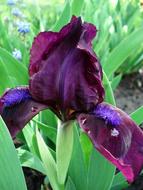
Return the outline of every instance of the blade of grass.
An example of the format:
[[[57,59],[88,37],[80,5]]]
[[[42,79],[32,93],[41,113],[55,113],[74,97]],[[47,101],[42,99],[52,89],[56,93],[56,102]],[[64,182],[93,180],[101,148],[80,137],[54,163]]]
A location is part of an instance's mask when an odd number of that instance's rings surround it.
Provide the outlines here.
[[[61,13],[60,17],[57,21],[54,27],[53,28],[54,31],[59,31],[61,28],[62,27],[69,22],[71,15],[71,10],[69,1],[67,1],[67,2],[62,13]]]
[[[30,151],[34,154],[36,154],[35,149],[35,147],[33,145],[33,141],[34,131],[30,125],[28,124],[27,123],[26,127],[24,127],[22,131],[25,139],[28,147]]]
[[[39,151],[44,167],[45,171],[47,175],[51,185],[54,190],[59,190],[63,189],[62,186],[61,188],[58,182],[57,175],[57,173],[56,164],[54,159],[48,147],[45,143],[41,135],[38,130],[37,128],[36,133],[36,135]]]
[[[117,70],[131,53],[132,53],[133,49],[135,50],[142,44],[143,40],[143,28],[140,28],[130,34],[124,39],[119,43],[119,45],[114,48],[110,54],[105,64],[103,64],[103,67],[105,72],[109,79],[113,73]]]
[[[5,67],[9,75],[10,76],[16,78],[18,84],[23,85],[28,84],[28,75],[27,68],[21,64],[20,65],[19,61],[14,58],[9,52],[4,49],[0,47],[0,57],[3,61],[3,62],[5,65]]]
[[[9,38],[8,40],[8,35],[7,30],[3,23],[2,22],[3,19],[0,17],[0,29],[1,27],[0,32],[0,37],[3,43],[2,45],[8,50],[11,51],[12,49],[10,42]]]
[[[65,190],[76,190],[75,186],[70,177],[69,176],[66,184]]]
[[[137,110],[130,114],[131,118],[139,125],[142,123],[143,123],[143,106],[141,106],[141,107],[137,109]]]
[[[111,190],[119,190],[127,188],[129,185],[126,180],[124,176],[123,177],[122,173],[119,173],[115,175],[114,180],[112,185]]]
[[[34,122],[37,124],[38,128],[42,130],[44,132],[44,136],[45,134],[54,144],[56,141],[56,132],[57,132],[56,128],[54,128],[44,124],[45,123],[42,123],[35,119],[33,119],[33,123]]]
[[[21,166],[20,165],[20,161],[18,160],[17,153],[12,140],[9,133],[7,128],[1,117],[0,118],[0,157],[0,189],[3,190],[27,190],[25,181]]]
[[[105,95],[105,101],[107,101],[107,102],[112,104],[115,105],[116,105],[116,104],[113,92],[110,81],[109,80],[105,72],[103,70],[103,82],[105,89],[106,94]]]
[[[7,88],[13,87],[13,84],[9,76],[5,66],[1,58],[0,59],[0,78],[1,82],[0,89],[0,96],[6,89]]]
[[[72,15],[80,16],[81,14],[82,9],[84,4],[84,0],[80,0],[76,1],[78,0],[73,0],[72,3],[71,7],[72,11]]]
[[[111,86],[113,90],[115,90],[119,84],[121,80],[122,76],[121,74],[119,75],[118,75],[115,77],[113,79],[111,83]]]
[[[24,167],[28,167],[38,171],[44,174],[45,175],[46,175],[45,168],[44,170],[43,164],[39,158],[30,152],[21,148],[19,148],[17,149],[19,158],[22,166]]]
[[[100,190],[98,189],[106,190],[110,189],[111,183],[113,180],[113,179],[115,168],[109,161],[105,160],[105,158],[98,152],[94,149],[93,150],[91,154],[89,166],[88,172],[87,185],[87,190],[91,189],[95,189]],[[100,171],[99,173],[99,169],[100,167]]]

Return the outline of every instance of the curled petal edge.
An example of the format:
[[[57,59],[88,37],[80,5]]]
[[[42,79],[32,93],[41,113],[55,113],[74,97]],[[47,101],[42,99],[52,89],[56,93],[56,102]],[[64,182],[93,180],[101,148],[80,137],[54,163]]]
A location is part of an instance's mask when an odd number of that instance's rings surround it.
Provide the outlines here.
[[[133,182],[143,167],[143,134],[142,130],[138,127],[126,113],[115,107],[106,103],[101,103],[94,109],[92,113],[86,114],[81,114],[77,117],[80,126],[89,137],[91,140],[94,146],[102,155],[119,169],[123,174],[129,183]]]
[[[19,88],[11,89],[7,90],[4,94],[0,99],[0,114],[2,117],[8,128],[10,133],[13,138],[17,135],[18,131],[19,133],[29,121],[42,110],[46,109],[47,107],[47,106],[36,101],[30,95],[28,87],[17,87]]]

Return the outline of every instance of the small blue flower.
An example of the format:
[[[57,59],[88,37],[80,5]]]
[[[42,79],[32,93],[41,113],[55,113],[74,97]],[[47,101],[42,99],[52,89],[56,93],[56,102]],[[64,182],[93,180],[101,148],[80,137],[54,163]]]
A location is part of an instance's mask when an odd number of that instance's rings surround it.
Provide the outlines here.
[[[12,53],[13,57],[20,61],[22,60],[22,54],[20,50],[14,49],[14,51]]]
[[[17,17],[21,17],[22,16],[22,12],[17,8],[13,8],[11,12],[13,15]]]
[[[29,23],[23,22],[19,22],[18,25],[18,32],[22,34],[25,34],[30,32],[30,27]]]
[[[15,1],[13,0],[7,0],[7,5],[11,6],[15,5]]]

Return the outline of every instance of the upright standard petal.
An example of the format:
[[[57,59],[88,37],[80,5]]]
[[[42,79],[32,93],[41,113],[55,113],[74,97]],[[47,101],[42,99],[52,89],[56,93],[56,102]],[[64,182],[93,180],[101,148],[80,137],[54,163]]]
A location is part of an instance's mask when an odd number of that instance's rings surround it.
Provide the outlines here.
[[[123,174],[129,182],[133,181],[139,173],[143,167],[143,133],[141,129],[134,123],[128,115],[119,109],[111,105],[105,103],[101,103],[95,107],[92,113],[88,114],[80,114],[78,117],[79,124],[82,129],[87,133],[96,149],[106,158],[116,166]]]
[[[30,91],[35,100],[39,100],[47,104],[51,107],[55,108],[61,111],[65,120],[69,119],[74,115],[70,113],[80,112],[81,111],[86,112],[92,109],[97,103],[102,102],[104,95],[104,90],[101,82],[102,78],[102,72],[100,64],[95,54],[92,49],[92,41],[96,34],[96,28],[92,24],[86,23],[82,23],[81,18],[73,17],[70,23],[63,27],[58,33],[54,32],[48,32],[40,33],[35,39],[33,43],[31,51],[29,72],[30,74]]]
[[[11,89],[6,91],[2,97],[0,99],[0,114],[5,122],[10,132],[12,137],[15,137],[16,135],[30,120],[31,119],[42,110],[46,108],[48,106],[45,106],[45,105],[35,101],[31,96],[27,87],[21,87],[19,88]]]

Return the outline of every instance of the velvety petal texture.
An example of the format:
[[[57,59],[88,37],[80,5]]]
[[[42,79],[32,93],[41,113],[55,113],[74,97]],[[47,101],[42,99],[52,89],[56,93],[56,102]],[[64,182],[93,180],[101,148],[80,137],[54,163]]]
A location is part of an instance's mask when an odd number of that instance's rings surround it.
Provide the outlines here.
[[[141,129],[136,125],[128,115],[119,109],[111,105],[105,103],[101,103],[95,107],[95,108],[91,113],[87,114],[80,114],[78,117],[78,121],[80,126],[87,134],[89,136],[95,147],[100,153],[117,167],[123,174],[129,182],[132,182],[139,173],[143,167],[143,133]]]
[[[31,50],[30,63],[29,69],[30,77],[30,92],[33,98],[42,102],[46,104],[50,107],[54,109],[60,110],[63,116],[64,120],[70,119],[76,112],[86,112],[92,110],[94,106],[98,103],[103,101],[104,94],[104,90],[101,82],[102,78],[102,70],[99,62],[95,54],[92,49],[92,41],[96,34],[96,28],[94,25],[87,23],[82,23],[81,18],[72,17],[71,22],[65,26],[58,32],[43,32],[38,35],[34,40]]]
[[[0,99],[0,114],[5,122],[10,132],[12,137],[15,137],[18,132],[37,114],[42,110],[46,108],[47,106],[35,101],[31,96],[27,87],[22,87],[18,88],[12,89],[6,91],[2,97]]]

